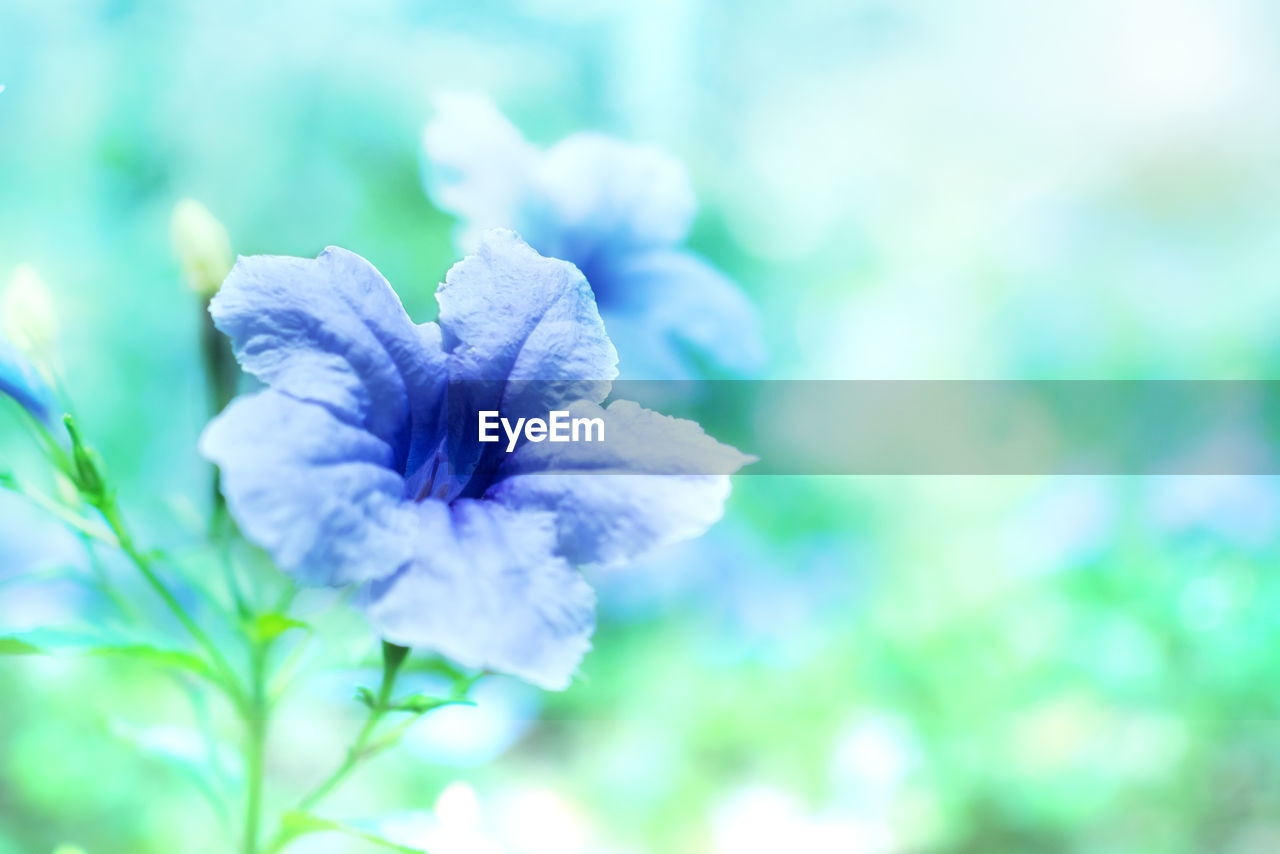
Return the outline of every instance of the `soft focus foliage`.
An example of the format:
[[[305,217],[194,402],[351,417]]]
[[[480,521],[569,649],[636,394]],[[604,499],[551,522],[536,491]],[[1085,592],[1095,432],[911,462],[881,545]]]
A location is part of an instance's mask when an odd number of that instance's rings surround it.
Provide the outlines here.
[[[224,223],[236,251],[313,257],[331,243],[376,261],[416,322],[435,317],[434,288],[455,260],[455,219],[423,194],[420,135],[444,92],[484,92],[540,152],[581,131],[660,149],[685,166],[699,206],[686,245],[739,286],[762,316],[771,377],[1271,378],[1279,368],[1280,260],[1273,237],[1280,226],[1279,10],[1268,0],[989,0],[974,4],[876,0],[434,3],[19,1],[0,4],[0,279],[29,262],[48,286],[60,319],[64,381],[148,540],[180,553],[204,534],[190,496],[207,495],[206,464],[193,450],[208,414],[196,341],[205,316],[170,251],[170,213],[181,198],[200,198]],[[442,719],[468,734],[467,757],[446,727],[379,761],[330,801],[333,812],[355,820],[394,813],[381,828],[406,844],[451,841],[466,854],[754,854],[808,844],[859,853],[1271,854],[1280,833],[1277,730],[1280,486],[1274,478],[806,478],[740,476],[723,521],[702,540],[663,551],[628,572],[595,575],[599,624],[579,682],[562,695],[520,694]],[[126,660],[0,659],[0,852],[216,853],[217,823],[183,764],[198,723],[179,687]],[[279,784],[297,784],[329,769],[314,747],[350,735],[352,679],[373,680],[366,620],[313,589],[298,606],[326,616],[322,655],[350,669],[286,700],[269,765]],[[0,505],[0,616],[39,612],[14,599],[11,568],[28,566],[35,527]],[[30,441],[14,406],[0,400],[0,465],[30,475]],[[376,850],[355,839],[315,837],[290,851]],[[605,323],[625,362],[624,330]]]

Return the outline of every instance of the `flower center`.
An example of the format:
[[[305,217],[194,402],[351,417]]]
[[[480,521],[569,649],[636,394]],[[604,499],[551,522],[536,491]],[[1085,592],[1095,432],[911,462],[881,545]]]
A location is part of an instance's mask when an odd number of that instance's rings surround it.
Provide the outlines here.
[[[406,479],[406,495],[416,502],[433,499],[450,502],[461,494],[467,483],[454,475],[448,457],[446,443],[442,441],[435,454],[412,475]]]

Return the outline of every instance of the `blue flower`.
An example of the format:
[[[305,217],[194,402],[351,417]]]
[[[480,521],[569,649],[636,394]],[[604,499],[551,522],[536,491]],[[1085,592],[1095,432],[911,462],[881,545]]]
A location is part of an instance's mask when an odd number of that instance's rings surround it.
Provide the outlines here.
[[[30,362],[18,349],[6,341],[0,339],[0,393],[14,399],[37,419],[50,424],[57,407],[55,395]]]
[[[210,306],[216,325],[230,337],[242,366],[265,382],[268,389],[239,399],[209,425],[201,440],[202,452],[221,467],[227,504],[244,532],[304,584],[362,584],[362,606],[376,630],[393,643],[432,649],[466,666],[509,672],[548,688],[563,688],[588,647],[594,624],[594,594],[576,567],[622,563],[662,544],[698,535],[722,515],[731,472],[750,460],[707,436],[695,423],[664,417],[624,401],[601,407],[616,373],[616,356],[583,275],[569,263],[541,257],[510,231],[485,234],[475,255],[453,266],[437,293],[439,321],[415,326],[385,279],[364,258],[333,247],[314,260],[266,256],[241,258]],[[609,443],[524,443],[508,454],[504,445],[478,443],[476,411],[489,408],[502,410],[561,409],[604,419]]]
[[[680,247],[689,231],[696,205],[687,175],[682,166],[656,148],[629,144],[599,134],[575,133],[544,152],[529,144],[486,98],[455,95],[440,99],[438,112],[423,133],[424,181],[433,203],[461,218],[460,245],[470,250],[477,233],[491,227],[514,228],[537,252],[574,263],[590,283],[611,338],[618,346],[628,378],[683,379],[697,375],[700,365],[736,375],[758,371],[765,361],[759,315],[739,288],[698,256]]]

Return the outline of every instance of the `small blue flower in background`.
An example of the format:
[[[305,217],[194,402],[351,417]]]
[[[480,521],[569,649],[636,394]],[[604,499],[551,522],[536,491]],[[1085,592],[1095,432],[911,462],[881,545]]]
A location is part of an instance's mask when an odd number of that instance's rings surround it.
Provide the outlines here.
[[[37,419],[46,423],[51,423],[57,409],[56,396],[29,361],[15,346],[0,338],[0,393],[14,399]]]
[[[601,408],[616,372],[616,357],[585,279],[572,264],[541,257],[512,232],[498,231],[481,236],[477,253],[452,267],[438,291],[439,322],[414,325],[388,283],[365,259],[333,247],[314,260],[267,256],[241,258],[210,307],[216,326],[229,336],[242,366],[267,384],[267,390],[238,399],[206,428],[201,451],[221,467],[227,504],[244,532],[304,584],[363,584],[363,608],[376,629],[394,644],[430,648],[467,666],[508,672],[547,688],[564,688],[587,648],[594,625],[594,595],[576,566],[620,564],[666,543],[699,535],[722,515],[731,473],[750,459],[710,438],[694,423],[662,416],[622,400]],[[608,444],[524,444],[513,450],[476,441],[476,410],[563,409],[604,419]]]
[[[578,133],[543,151],[531,146],[489,100],[475,96],[453,95],[439,99],[437,114],[423,132],[424,179],[428,195],[439,207],[461,218],[460,247],[469,252],[479,231],[493,227],[513,228],[538,252],[576,264],[590,284],[610,336],[621,354],[624,376],[634,379],[685,379],[697,376],[699,366],[734,375],[752,374],[764,365],[764,346],[759,316],[744,294],[733,282],[681,245],[689,233],[696,205],[688,177],[681,165],[656,148],[630,144],[595,133]]]

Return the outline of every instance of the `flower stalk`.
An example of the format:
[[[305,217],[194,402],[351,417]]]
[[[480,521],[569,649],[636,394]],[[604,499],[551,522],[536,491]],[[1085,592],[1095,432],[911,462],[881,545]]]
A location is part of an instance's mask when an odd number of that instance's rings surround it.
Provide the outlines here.
[[[342,763],[324,780],[301,799],[296,811],[302,813],[308,812],[334,791],[359,764],[382,749],[371,750],[371,740],[379,724],[387,712],[392,709],[392,699],[398,674],[409,653],[409,649],[384,641],[382,645],[383,669],[379,690],[369,709],[369,714],[353,743],[348,749]],[[295,837],[283,826],[262,850],[262,854],[276,854],[284,849]],[[251,849],[246,848],[246,854],[253,854]]]
[[[409,650],[385,641],[382,645],[383,655],[383,671],[379,690],[374,701],[370,706],[369,715],[342,763],[330,776],[303,798],[299,805],[300,810],[310,810],[337,788],[360,763],[380,751],[370,751],[372,737],[381,721],[390,710],[396,679]]]
[[[115,537],[119,547],[139,571],[148,585],[165,604],[186,631],[208,657],[214,669],[216,683],[224,690],[237,708],[245,708],[245,697],[233,668],[212,639],[194,620],[156,573],[150,557],[138,549],[124,521],[121,511],[113,496],[90,502],[100,513]]]
[[[266,694],[266,667],[269,641],[261,642],[255,640],[252,644],[250,659],[250,692],[245,710],[246,740],[246,771],[247,779],[243,854],[257,854],[262,812],[263,791],[265,779],[265,756],[268,732],[270,706]]]
[[[234,669],[208,634],[199,626],[156,572],[152,558],[138,548],[125,520],[114,491],[109,485],[99,455],[84,442],[74,419],[68,415],[64,421],[72,446],[70,456],[63,453],[55,457],[86,503],[98,511],[118,546],[143,577],[146,583],[162,601],[208,658],[213,670],[214,680],[238,708],[244,709],[245,698]]]

